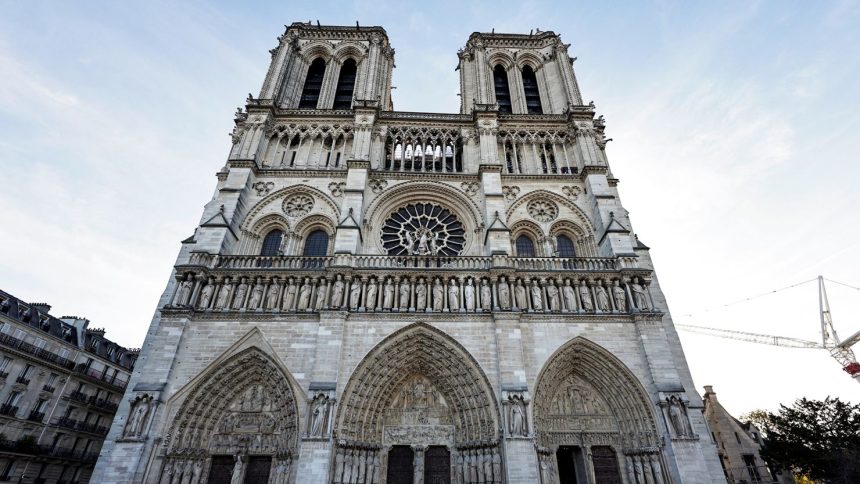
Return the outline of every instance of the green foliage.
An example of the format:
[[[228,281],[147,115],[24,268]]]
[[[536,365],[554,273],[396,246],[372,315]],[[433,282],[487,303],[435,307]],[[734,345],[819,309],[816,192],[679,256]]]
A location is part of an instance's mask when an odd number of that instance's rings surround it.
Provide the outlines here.
[[[747,415],[748,419],[761,428],[765,442],[760,455],[774,467],[789,469],[813,479],[836,484],[860,483],[860,406],[827,397],[824,401],[799,399],[790,408],[782,404],[778,413],[756,411]]]

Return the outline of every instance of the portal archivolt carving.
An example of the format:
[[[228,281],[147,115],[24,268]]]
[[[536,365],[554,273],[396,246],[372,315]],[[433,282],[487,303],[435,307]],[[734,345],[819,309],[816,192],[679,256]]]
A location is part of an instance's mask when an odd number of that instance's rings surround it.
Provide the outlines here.
[[[173,418],[164,442],[165,454],[164,473],[184,473],[187,469],[200,473],[195,464],[215,455],[272,457],[273,467],[290,462],[296,450],[298,433],[298,415],[295,395],[288,377],[271,357],[255,347],[241,352],[206,373],[195,382]],[[203,472],[208,472],[204,465]]]

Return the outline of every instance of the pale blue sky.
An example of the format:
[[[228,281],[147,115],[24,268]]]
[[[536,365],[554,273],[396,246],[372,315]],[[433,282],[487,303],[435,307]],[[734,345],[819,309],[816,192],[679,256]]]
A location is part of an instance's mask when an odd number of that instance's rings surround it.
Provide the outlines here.
[[[54,304],[54,314],[85,315],[121,344],[139,347],[182,240],[192,233],[227,153],[233,113],[249,92],[258,93],[276,37],[293,21],[385,26],[396,52],[394,104],[397,110],[451,112],[459,107],[456,53],[472,31],[525,32],[536,28],[560,32],[571,49],[584,99],[594,101],[607,120],[608,154],[625,203],[641,239],[651,247],[661,282],[677,321],[815,339],[818,320],[816,292],[810,285],[720,311],[702,310],[821,274],[860,286],[860,193],[857,189],[860,112],[860,4],[856,2],[661,2],[628,4],[599,2],[281,2],[259,3],[6,1],[0,3],[0,170],[5,184],[0,192],[0,287],[24,299]],[[725,404],[736,413],[808,396],[835,395],[859,401],[860,390],[823,351],[779,349],[681,334],[697,386],[713,384]],[[860,329],[860,292],[832,287],[831,296],[837,328],[844,337]]]

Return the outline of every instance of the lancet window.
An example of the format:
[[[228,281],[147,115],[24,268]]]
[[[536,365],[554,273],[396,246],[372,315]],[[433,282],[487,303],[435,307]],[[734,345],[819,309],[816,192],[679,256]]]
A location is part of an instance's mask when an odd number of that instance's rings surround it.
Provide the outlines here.
[[[347,59],[341,67],[335,94],[333,109],[352,109],[353,94],[356,78],[357,68],[356,61],[352,59]]]
[[[316,109],[322,87],[323,78],[325,73],[326,65],[325,61],[321,58],[317,58],[310,64],[302,92],[298,108],[301,109]]]
[[[508,77],[505,68],[499,64],[493,70],[494,81],[496,100],[499,106],[499,112],[502,114],[508,114],[512,113],[512,105]]]
[[[535,73],[531,66],[526,65],[522,70],[522,78],[526,103],[527,111],[528,114],[543,114],[538,85]]]
[[[536,253],[534,241],[526,235],[520,235],[516,240],[516,251],[518,257],[536,257]]]
[[[264,239],[261,250],[260,255],[265,256],[277,256],[279,253],[283,239],[284,234],[282,230],[278,229],[274,229],[269,232]]]

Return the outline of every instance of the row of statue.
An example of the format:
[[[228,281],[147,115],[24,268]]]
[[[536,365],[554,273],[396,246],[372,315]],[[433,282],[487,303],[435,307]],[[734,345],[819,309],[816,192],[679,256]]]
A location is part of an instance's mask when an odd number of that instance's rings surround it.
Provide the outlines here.
[[[189,273],[179,284],[172,305],[179,307],[194,307],[200,310],[318,311],[325,309],[347,309],[353,311],[487,312],[495,310],[570,312],[609,312],[650,311],[653,307],[647,283],[636,277],[623,281],[619,279],[532,279],[499,277],[496,281],[489,278],[450,277],[447,281],[440,277],[353,277],[347,280],[339,273],[335,277],[303,278],[288,277],[283,283],[277,276],[270,279],[241,277],[236,281],[227,276],[217,281],[213,276],[202,282]]]
[[[348,448],[339,447],[336,452],[335,459],[334,474],[331,481],[337,484],[376,484],[380,483],[380,473],[382,469],[379,452],[377,449],[362,448],[358,447]]]
[[[465,484],[476,484],[480,483],[491,484],[501,484],[504,480],[502,473],[501,458],[497,447],[480,447],[482,448],[463,449],[459,450],[455,459],[455,474],[452,481]]]

